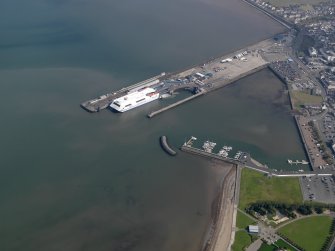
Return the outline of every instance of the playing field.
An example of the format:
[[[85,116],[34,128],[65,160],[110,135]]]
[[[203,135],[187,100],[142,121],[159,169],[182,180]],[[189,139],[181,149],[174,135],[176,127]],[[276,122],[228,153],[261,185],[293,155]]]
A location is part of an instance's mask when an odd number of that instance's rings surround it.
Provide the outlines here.
[[[322,102],[322,97],[320,96],[311,95],[300,91],[291,91],[290,93],[293,104],[295,108],[301,108],[299,107],[305,104],[314,105],[320,105]]]
[[[281,233],[295,243],[307,251],[315,251],[320,250],[329,234],[329,232],[332,222],[332,218],[328,216],[314,216],[295,221],[281,228],[279,231]]]
[[[240,194],[239,208],[243,210],[250,204],[259,201],[273,201],[287,203],[301,203],[303,199],[301,193],[300,186],[298,178],[280,178],[276,177],[268,178],[264,174],[245,168],[242,171],[241,179]]]

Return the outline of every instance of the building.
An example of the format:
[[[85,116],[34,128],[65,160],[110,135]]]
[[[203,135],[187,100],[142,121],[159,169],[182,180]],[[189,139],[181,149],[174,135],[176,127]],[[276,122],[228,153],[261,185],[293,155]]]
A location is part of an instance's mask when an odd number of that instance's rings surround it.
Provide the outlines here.
[[[334,96],[335,98],[335,85],[330,84],[329,86],[328,84],[327,91],[327,95],[332,96]]]
[[[308,50],[311,57],[316,57],[317,56],[317,52],[315,48],[314,47],[310,47]]]
[[[254,234],[258,234],[259,232],[259,226],[255,225],[249,225],[248,228],[249,233]]]

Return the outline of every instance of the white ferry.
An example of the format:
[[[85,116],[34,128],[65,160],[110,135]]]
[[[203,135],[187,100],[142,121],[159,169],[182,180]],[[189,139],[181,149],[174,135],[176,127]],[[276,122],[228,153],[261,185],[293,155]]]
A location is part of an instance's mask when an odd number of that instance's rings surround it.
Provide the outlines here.
[[[126,95],[116,99],[109,106],[119,112],[124,112],[134,108],[150,102],[155,100],[159,98],[159,93],[158,93],[152,88],[147,87],[139,90],[135,92],[130,93]]]

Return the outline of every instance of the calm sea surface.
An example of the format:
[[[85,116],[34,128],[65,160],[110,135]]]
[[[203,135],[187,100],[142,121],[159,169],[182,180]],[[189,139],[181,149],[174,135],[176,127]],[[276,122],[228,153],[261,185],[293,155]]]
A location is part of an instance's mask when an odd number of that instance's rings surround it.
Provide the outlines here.
[[[301,159],[304,155],[289,109],[283,85],[267,70],[248,77],[229,87],[210,94],[149,120],[145,118],[146,113],[160,106],[155,102],[123,114],[116,114],[106,110],[98,114],[89,114],[78,107],[82,101],[146,78],[164,71],[174,71],[258,41],[282,30],[280,26],[239,1],[233,0],[127,0],[123,1],[101,0],[2,0],[0,4],[0,108],[1,112],[0,169],[0,250],[51,251],[74,251],[78,250],[111,251],[132,250],[145,251],[197,251],[210,218],[210,206],[220,181],[219,168],[203,159],[181,153],[175,158],[168,157],[159,147],[158,139],[161,134],[167,135],[174,146],[180,146],[186,137],[193,135],[201,140],[212,139],[220,145],[229,144],[235,148],[251,152],[256,159],[275,168],[288,168],[286,158]]]

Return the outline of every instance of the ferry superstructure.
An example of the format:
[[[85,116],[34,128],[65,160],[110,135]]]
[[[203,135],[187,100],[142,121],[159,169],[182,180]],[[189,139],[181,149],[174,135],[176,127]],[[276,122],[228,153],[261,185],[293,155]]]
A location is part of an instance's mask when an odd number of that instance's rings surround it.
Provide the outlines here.
[[[153,101],[159,98],[159,93],[156,92],[155,89],[148,87],[141,89],[134,92],[132,92],[126,95],[116,99],[110,104],[110,107],[119,112],[124,112],[137,107]]]

